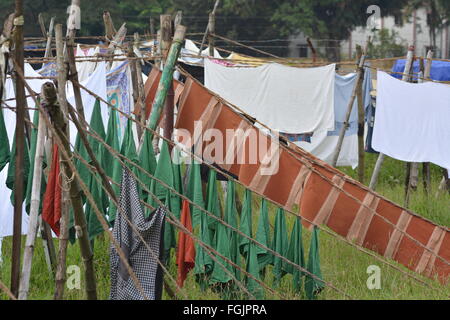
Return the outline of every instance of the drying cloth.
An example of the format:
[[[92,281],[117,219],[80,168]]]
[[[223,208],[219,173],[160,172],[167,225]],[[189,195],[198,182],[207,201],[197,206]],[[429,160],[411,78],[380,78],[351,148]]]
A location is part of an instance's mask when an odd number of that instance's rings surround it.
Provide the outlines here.
[[[378,94],[373,137],[373,148],[378,151],[396,159],[409,162],[431,162],[445,168],[450,169],[450,150],[449,146],[450,136],[449,120],[450,116],[450,86],[429,82],[418,84],[407,83],[396,79],[386,73],[378,71],[377,75],[378,83]]]
[[[49,174],[47,186],[44,196],[43,200],[42,219],[47,222],[58,237],[60,233],[61,203],[62,191],[61,186],[60,169],[60,165],[58,148],[56,144],[54,144],[52,162]]]
[[[179,287],[183,287],[187,274],[190,270],[194,268],[195,262],[195,248],[194,241],[191,236],[186,233],[182,231],[179,234],[177,255],[176,262],[177,260],[178,270],[177,284]],[[183,200],[182,206],[181,217],[181,223],[188,231],[192,233],[193,229],[192,228],[191,216],[190,212],[189,203],[187,200]]]
[[[163,207],[159,207],[151,213],[148,218],[144,218],[144,212],[141,206],[136,182],[132,177],[128,169],[124,169],[123,173],[119,203],[120,210],[118,210],[116,219],[113,230],[113,235],[123,251],[130,266],[134,272],[144,292],[144,297],[141,292],[136,286],[125,265],[121,260],[114,246],[111,247],[110,255],[111,269],[111,285],[110,300],[141,300],[145,299],[156,300],[161,298],[162,288],[162,271],[158,262],[161,258],[161,254],[164,248],[163,239],[163,227],[166,214],[166,209]],[[138,231],[142,238],[135,234],[135,230],[132,229],[124,215],[131,221]]]
[[[184,48],[181,49],[180,56],[178,59],[179,61],[189,65],[198,66],[203,66],[203,62],[204,58],[198,57],[199,55],[200,48],[196,46],[196,44],[192,40],[186,39],[185,42]],[[201,56],[209,56],[209,47],[207,47],[201,51]],[[214,47],[214,58],[222,58],[219,52]]]
[[[313,132],[319,130],[334,130],[334,100],[335,64],[314,68],[295,68],[273,63],[253,68],[225,67],[206,59],[205,64],[205,86],[229,102],[237,106],[250,115],[274,130],[282,132],[295,134]]]
[[[443,81],[450,81],[450,61],[437,61],[432,61],[430,77],[432,80]],[[392,68],[392,72],[398,72],[391,75],[394,77],[400,79],[402,78],[402,74],[404,71],[406,63],[406,59],[398,59]],[[420,61],[416,60],[413,64],[413,72],[417,74],[420,72]],[[425,60],[425,67],[427,63],[427,60]]]

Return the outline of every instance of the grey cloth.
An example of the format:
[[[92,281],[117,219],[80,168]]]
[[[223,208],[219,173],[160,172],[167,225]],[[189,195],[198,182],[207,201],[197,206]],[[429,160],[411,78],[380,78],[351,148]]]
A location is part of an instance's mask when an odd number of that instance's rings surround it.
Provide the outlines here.
[[[166,210],[164,207],[160,207],[150,213],[148,218],[145,217],[143,208],[140,203],[139,195],[136,183],[128,169],[124,167],[121,186],[121,192],[119,202],[119,207],[113,230],[113,235],[119,244],[146,295],[142,295],[141,291],[136,286],[125,265],[121,260],[114,246],[111,247],[110,255],[111,283],[110,300],[142,300],[146,299],[153,300],[161,298],[162,286],[162,271],[157,259],[161,260],[161,255],[163,251],[163,229]],[[150,251],[141,239],[130,226],[124,215],[131,221],[151,250]]]

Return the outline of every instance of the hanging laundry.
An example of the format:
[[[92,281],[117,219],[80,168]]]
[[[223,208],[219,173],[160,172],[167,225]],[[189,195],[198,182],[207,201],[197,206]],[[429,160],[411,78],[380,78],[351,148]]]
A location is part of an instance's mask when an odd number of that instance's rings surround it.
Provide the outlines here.
[[[236,229],[238,229],[237,216],[236,201],[235,196],[236,192],[235,188],[235,184],[231,179],[227,183],[227,189],[226,200],[224,221]],[[239,241],[239,237],[238,233],[230,228],[227,228],[228,236],[230,243],[230,258],[232,262],[238,266],[240,266]],[[240,270],[237,268],[233,268],[233,271],[237,280],[240,281]]]
[[[182,195],[184,194],[183,189],[182,176],[182,172],[181,166],[182,160],[181,155],[179,147],[174,146],[172,152],[173,162],[172,160],[173,165],[174,187],[174,188],[178,193]],[[182,200],[182,198],[174,194],[173,195],[175,203],[181,204]]]
[[[192,202],[196,204],[202,208],[205,208],[205,204],[203,198],[203,194],[201,178],[200,171],[200,164],[196,160],[192,160],[189,177],[187,190],[186,191],[186,195]],[[205,214],[200,209],[193,205],[191,205],[191,209],[194,228],[198,226],[200,222],[200,216]]]
[[[220,206],[218,194],[217,189],[217,175],[216,170],[210,169],[208,179],[206,197],[206,210],[214,215],[220,219],[221,217]],[[211,216],[209,214],[206,219],[210,233],[210,238],[213,239],[213,245],[216,246],[215,239],[216,238],[214,235],[216,231],[216,226],[220,223],[215,219]]]
[[[282,132],[295,134],[313,132],[320,130],[334,130],[334,115],[333,111],[334,101],[335,64],[322,67],[312,68],[304,68],[288,67],[283,65],[272,63],[253,68],[225,67],[206,59],[205,64],[205,86],[229,102],[237,106],[250,115],[274,130]]]
[[[296,142],[297,145],[324,161],[331,164],[335,153],[339,138],[340,132],[345,123],[348,106],[357,80],[357,76],[354,72],[343,76],[336,74],[335,77],[334,103],[335,129],[330,131],[324,130],[315,131],[309,143],[303,142]],[[356,98],[353,105],[349,120],[349,126],[346,131],[341,149],[338,157],[337,166],[351,166],[353,169],[357,167],[359,158],[358,153],[358,99]],[[363,84],[363,100],[364,111],[369,108],[371,101],[370,93],[371,89],[371,73],[369,68],[365,68]]]
[[[95,70],[97,65],[100,60],[97,62],[92,60],[97,59],[93,56],[97,56],[100,52],[100,48],[97,46],[94,48],[90,48],[87,50],[87,54],[84,54],[80,55],[81,59],[78,60],[77,65],[78,80],[83,81],[87,79]]]
[[[257,280],[261,281],[260,277],[259,266],[256,253],[256,244],[252,242],[248,247],[248,252],[246,260],[246,272],[250,274],[254,278],[252,278],[247,275],[245,276],[245,280],[246,286],[250,293],[257,299],[264,299],[264,291],[261,285]]]
[[[157,165],[155,154],[153,149],[152,138],[151,133],[147,130],[145,130],[143,143],[139,155],[139,162],[142,168],[146,171],[152,175],[154,175]],[[146,185],[146,187],[150,189],[152,180],[150,176],[142,172],[140,179],[142,183]],[[147,192],[142,191],[143,201],[150,202],[151,200]]]
[[[176,240],[174,226],[166,219],[164,227],[164,245],[165,243],[164,250],[162,256],[162,260],[165,266],[169,266],[171,249],[176,247]],[[170,218],[172,219],[172,216],[169,214],[174,212],[173,211],[170,199],[170,192],[168,189],[166,192],[165,201],[164,205]]]
[[[244,234],[251,238],[252,238],[252,194],[250,190],[246,189],[245,192],[241,215],[240,226],[239,230]],[[253,242],[249,239],[242,236],[240,238],[239,247],[240,253],[246,258],[248,258],[249,245]],[[256,248],[255,251],[256,253]]]
[[[216,227],[215,237],[214,241],[215,245],[215,250],[222,256],[215,255],[216,260],[214,264],[210,279],[210,284],[213,285],[213,289],[214,289],[220,293],[223,299],[227,299],[231,298],[232,290],[232,284],[233,266],[228,262],[231,261],[230,248],[230,242],[227,233],[226,227],[222,223],[218,223]],[[224,270],[224,268],[229,271],[229,273]]]
[[[179,61],[188,65],[202,66],[204,58],[200,57],[196,57],[199,55],[200,49],[192,40],[186,39],[185,42],[184,48],[181,48],[180,56],[178,59]],[[209,47],[207,47],[201,51],[201,56],[205,57],[209,55]],[[222,59],[222,57],[218,51],[214,47],[214,58],[218,58]]]
[[[120,246],[131,268],[135,274],[144,292],[144,296],[136,286],[125,265],[121,260],[114,246],[111,247],[110,256],[111,283],[110,300],[160,300],[162,295],[163,271],[158,262],[161,258],[161,254],[164,248],[163,235],[163,226],[166,214],[165,207],[159,207],[152,212],[148,218],[144,218],[144,213],[141,206],[138,189],[136,183],[128,169],[124,169],[123,173],[119,203],[120,209],[116,218],[113,230],[113,236]],[[133,223],[141,236],[136,235],[134,230],[130,227],[127,219]]]
[[[194,241],[191,236],[181,230],[180,230],[179,234],[177,255],[176,262],[177,260],[178,270],[177,284],[180,288],[184,286],[184,282],[186,278],[189,271],[194,268],[195,264],[195,259],[196,253]],[[180,223],[190,232],[193,233],[189,203],[187,200],[183,200],[182,207]]]
[[[273,243],[272,247],[274,251],[283,257],[286,257],[288,248],[288,238],[284,211],[282,208],[278,208],[277,210],[274,227],[274,232]],[[274,255],[273,260],[273,266],[274,282],[275,286],[279,286],[281,279],[286,273],[283,267],[285,263],[280,257]]]
[[[394,78],[384,72],[378,71],[377,76],[377,107],[375,119],[375,126],[373,136],[373,145],[374,149],[398,160],[410,162],[430,162],[450,170],[450,150],[449,146],[450,136],[450,129],[448,124],[450,117],[450,109],[448,103],[450,96],[450,91],[447,85],[430,82],[416,84],[404,82]],[[405,122],[405,115],[408,116]]]
[[[3,108],[1,108],[0,111],[0,173],[9,161],[10,159],[10,148],[8,136],[5,124],[3,113]]]
[[[13,143],[10,154],[10,159],[7,176],[6,182],[6,186],[11,190],[12,190],[10,198],[11,203],[14,204],[14,189],[15,179],[16,157],[16,133],[14,133]],[[26,139],[24,139],[23,166],[22,170],[23,174],[23,190],[27,190],[27,185],[30,168],[30,164],[29,149],[28,143]],[[26,200],[25,199],[25,192],[23,195],[22,201]]]
[[[294,143],[299,142],[304,142],[311,143],[311,138],[313,134],[312,133],[296,134],[292,134],[280,132],[280,136],[281,135],[287,138],[287,140]]]
[[[313,229],[311,241],[310,245],[308,263],[306,270],[318,278],[317,280],[308,274],[306,274],[305,285],[305,289],[306,295],[308,299],[317,299],[317,296],[322,290],[325,286],[324,282],[318,279],[322,279],[321,269],[320,264],[319,249],[318,232],[318,228],[315,226]]]
[[[130,114],[132,106],[132,91],[131,78],[129,68],[129,61],[125,61],[119,65],[112,67],[110,71],[106,75],[106,79],[107,101],[120,111],[126,114]],[[127,118],[123,115],[119,113],[119,131],[119,137],[122,138],[126,127],[127,122]]]
[[[257,231],[256,236],[256,241],[268,248],[271,248],[270,233],[270,226],[269,222],[268,213],[267,201],[262,197],[261,202],[260,214],[259,218]],[[273,256],[268,250],[258,246],[256,248],[257,257],[259,265],[260,271],[264,277],[265,271],[265,267],[269,264],[273,264]]]
[[[376,153],[379,153],[375,150],[374,150],[372,146],[375,117],[376,110],[375,105],[376,101],[372,101],[372,102],[366,111],[366,115],[367,133],[365,143],[365,152],[378,154]]]
[[[288,260],[301,267],[305,269],[305,263],[303,243],[302,234],[302,226],[300,217],[296,217],[295,220],[294,225],[291,232],[289,245],[287,250],[286,257]],[[304,274],[298,267],[288,263],[284,261],[284,265],[283,269],[288,273],[293,275],[292,279],[293,291],[299,293],[302,289],[302,278]]]
[[[53,150],[52,162],[50,170],[46,189],[43,200],[42,219],[47,222],[56,235],[59,236],[60,232],[61,206],[62,191],[61,186],[60,169],[60,165],[58,147],[54,143]]]
[[[88,179],[87,179],[89,191],[92,195],[95,201],[97,208],[105,215],[106,215],[109,202],[108,197],[103,189],[99,174],[97,173],[88,172]],[[98,218],[90,202],[87,200],[86,205],[85,212],[89,236],[91,240],[104,231],[103,227]],[[89,130],[97,135],[99,138],[104,140],[106,136],[101,114],[99,101],[96,101],[92,115]],[[102,157],[104,153],[104,146],[96,139],[89,135],[88,140],[90,146],[99,164],[104,168],[106,165],[104,162]],[[91,160],[89,156],[89,162],[91,165]]]

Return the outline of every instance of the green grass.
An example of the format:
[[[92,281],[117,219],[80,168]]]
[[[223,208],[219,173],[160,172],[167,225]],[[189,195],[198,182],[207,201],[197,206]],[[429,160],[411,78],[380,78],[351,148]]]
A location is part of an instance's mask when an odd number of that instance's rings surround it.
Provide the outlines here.
[[[324,279],[343,291],[354,299],[447,299],[450,295],[450,286],[441,285],[438,281],[425,278],[413,273],[404,267],[391,260],[389,262],[409,274],[414,274],[435,289],[427,287],[393,268],[324,232],[320,232],[320,253],[322,272]],[[435,194],[440,180],[440,169],[432,165],[432,190],[430,196],[426,195],[421,184],[416,192],[411,196],[410,206],[411,210],[441,225],[450,226],[450,196],[446,193],[436,198]],[[379,180],[377,191],[387,198],[403,205],[404,195],[405,163],[391,159],[386,159]],[[52,299],[54,292],[54,279],[47,269],[41,241],[37,238],[31,278],[29,299]],[[102,236],[95,240],[95,266],[99,299],[107,299],[109,294],[109,242],[106,236]],[[210,289],[205,292],[201,291],[192,274],[189,274],[185,284],[184,291],[190,299],[220,299],[220,295]],[[265,283],[270,287],[275,289],[288,299],[303,299],[301,295],[294,294],[292,287],[292,275],[286,275],[278,288],[273,288],[271,267],[268,267]],[[10,272],[11,238],[6,238],[3,242],[2,254],[4,261],[0,271],[0,280],[8,285],[10,280]],[[368,290],[366,283],[368,278],[367,269],[371,265],[378,265],[381,270],[381,290]],[[67,265],[78,265],[81,269],[81,274],[83,278],[83,267],[78,245],[76,244],[68,247]],[[84,299],[85,295],[83,289],[84,285],[82,277],[81,289],[65,289],[65,299]],[[343,295],[327,287],[319,296],[319,299],[346,299]],[[258,220],[260,198],[254,195],[253,216],[253,225],[255,233]],[[371,155],[367,155],[366,180],[369,180],[377,155]],[[174,262],[174,253],[173,251],[169,268],[170,272],[175,279],[177,271]],[[276,207],[269,205],[269,224],[273,225]],[[307,253],[309,247],[310,233],[305,230],[303,244]],[[292,227],[294,218],[288,214],[287,221],[289,234]],[[345,168],[344,172],[353,177],[357,175],[355,171]],[[280,299],[280,297],[266,292],[266,299]],[[0,292],[0,299],[6,299],[6,295]],[[168,299],[166,292],[163,299]],[[242,187],[237,189],[242,192]],[[55,241],[56,247],[59,242]]]

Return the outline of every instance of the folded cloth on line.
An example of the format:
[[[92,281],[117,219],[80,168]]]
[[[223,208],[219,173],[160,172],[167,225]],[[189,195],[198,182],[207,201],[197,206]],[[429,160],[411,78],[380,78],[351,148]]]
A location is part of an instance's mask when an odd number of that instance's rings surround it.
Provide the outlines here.
[[[449,120],[450,116],[450,86],[431,82],[417,84],[409,83],[398,80],[384,72],[378,71],[377,76],[378,81],[377,98],[377,105],[375,119],[375,124],[372,143],[374,149],[396,159],[411,162],[431,162],[444,168],[450,169],[450,150],[449,146],[450,136]]]
[[[296,68],[273,63],[267,64],[257,67],[226,67],[205,59],[205,86],[229,102],[238,106],[245,112],[274,130],[293,134],[312,132],[319,130],[334,130],[334,100],[335,64],[314,68]]]

